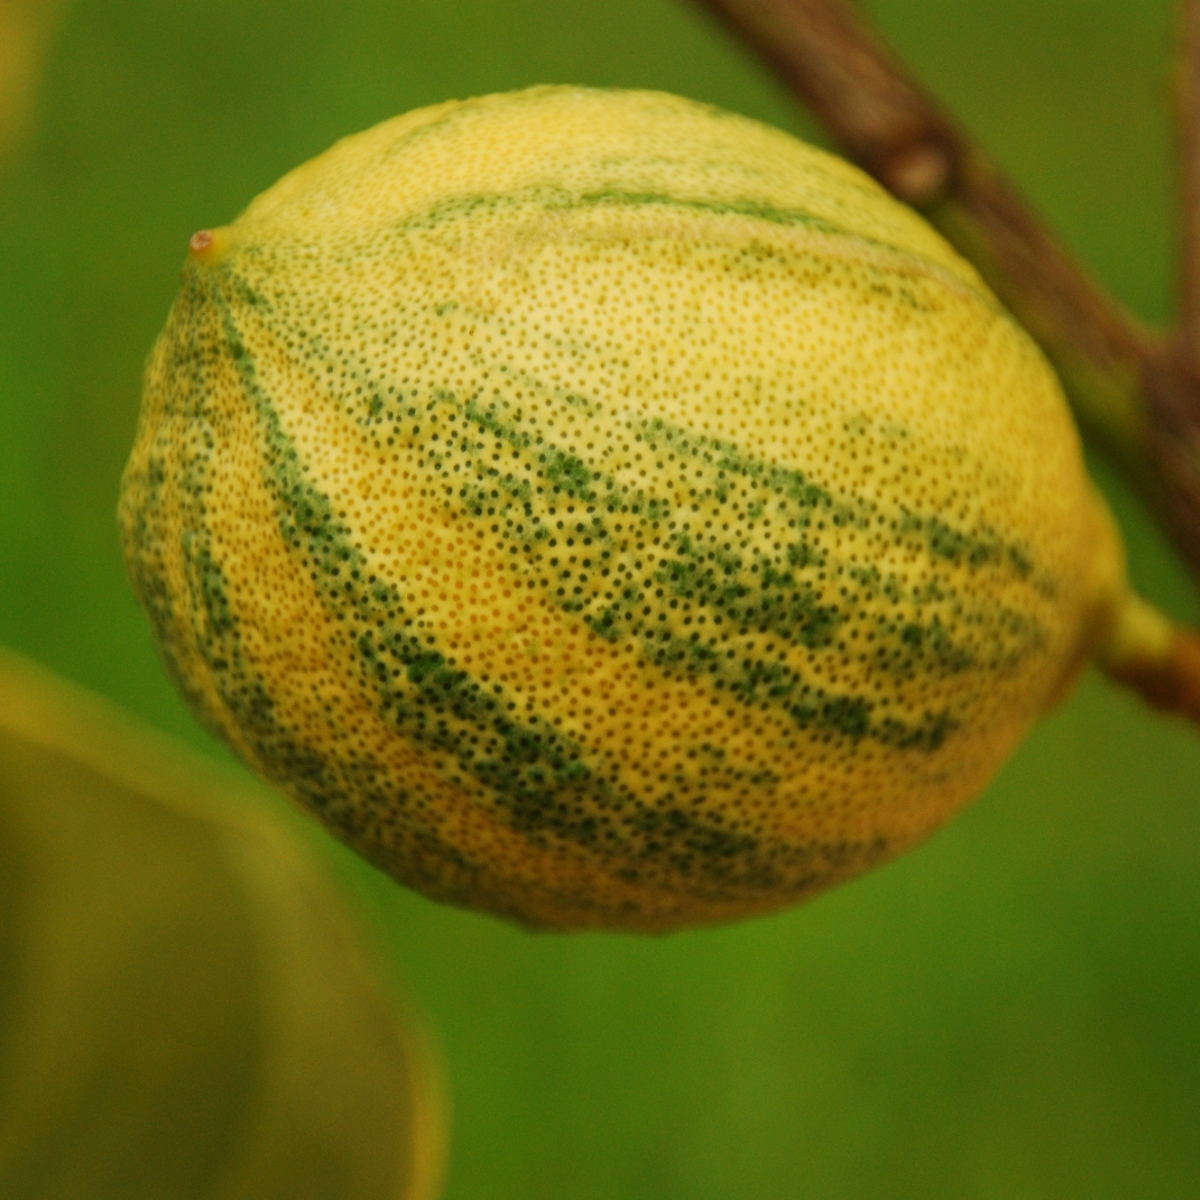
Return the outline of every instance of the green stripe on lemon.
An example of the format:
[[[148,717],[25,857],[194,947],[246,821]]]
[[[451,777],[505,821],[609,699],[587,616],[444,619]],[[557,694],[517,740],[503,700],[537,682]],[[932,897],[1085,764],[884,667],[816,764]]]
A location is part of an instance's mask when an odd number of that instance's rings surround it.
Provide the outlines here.
[[[1064,400],[1037,350],[966,265],[923,222],[842,161],[746,120],[661,94],[545,88],[414,112],[343,142],[282,180],[188,260],[182,292],[148,367],[143,417],[121,498],[127,559],[170,670],[204,721],[371,860],[426,893],[543,925],[663,929],[770,910],[850,876],[920,840],[982,788],[1038,714],[1067,686],[1105,625],[1121,586],[1120,548],[1087,480]]]

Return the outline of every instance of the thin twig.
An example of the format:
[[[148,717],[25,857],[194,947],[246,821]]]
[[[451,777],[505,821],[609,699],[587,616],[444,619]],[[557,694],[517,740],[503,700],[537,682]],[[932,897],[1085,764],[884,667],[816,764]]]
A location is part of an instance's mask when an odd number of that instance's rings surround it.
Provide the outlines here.
[[[1200,726],[1200,635],[1190,630],[1180,629],[1176,633],[1167,654],[1155,659],[1134,659],[1115,667],[1106,665],[1107,674],[1113,679],[1137,692],[1147,703],[1163,712],[1182,716]]]

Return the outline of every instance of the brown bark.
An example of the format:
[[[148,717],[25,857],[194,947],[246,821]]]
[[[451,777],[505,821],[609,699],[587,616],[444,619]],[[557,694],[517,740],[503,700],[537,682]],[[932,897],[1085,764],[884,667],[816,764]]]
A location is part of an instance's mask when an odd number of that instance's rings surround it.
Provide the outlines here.
[[[1200,725],[1200,635],[1190,630],[1182,630],[1177,635],[1166,658],[1158,661],[1140,659],[1108,670],[1109,677],[1137,691],[1145,701],[1161,711],[1182,716]]]

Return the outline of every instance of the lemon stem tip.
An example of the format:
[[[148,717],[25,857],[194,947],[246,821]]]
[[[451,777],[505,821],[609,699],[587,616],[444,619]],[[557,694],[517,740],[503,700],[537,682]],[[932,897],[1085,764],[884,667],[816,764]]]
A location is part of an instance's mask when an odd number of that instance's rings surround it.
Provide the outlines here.
[[[1097,656],[1098,664],[1112,680],[1135,691],[1154,708],[1182,716],[1200,726],[1200,632],[1180,626],[1136,594],[1128,593],[1107,640]]]

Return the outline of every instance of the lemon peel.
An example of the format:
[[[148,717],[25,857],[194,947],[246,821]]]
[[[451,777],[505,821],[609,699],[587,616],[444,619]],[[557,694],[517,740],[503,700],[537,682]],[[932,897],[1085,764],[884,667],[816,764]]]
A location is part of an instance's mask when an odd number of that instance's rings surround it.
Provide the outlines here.
[[[121,518],[127,563],[168,667],[198,715],[246,760],[382,869],[430,895],[547,927],[663,930],[774,910],[857,874],[921,841],[984,787],[1040,714],[1069,690],[1128,596],[1120,539],[1084,471],[1078,436],[1051,368],[973,270],[923,221],[847,163],[756,122],[662,93],[543,88],[420,109],[340,142],[260,195],[236,221],[193,242],[180,295],[148,365],[141,425],[122,489]]]

